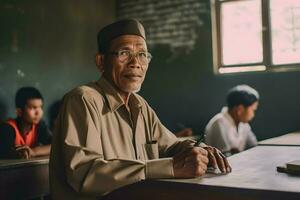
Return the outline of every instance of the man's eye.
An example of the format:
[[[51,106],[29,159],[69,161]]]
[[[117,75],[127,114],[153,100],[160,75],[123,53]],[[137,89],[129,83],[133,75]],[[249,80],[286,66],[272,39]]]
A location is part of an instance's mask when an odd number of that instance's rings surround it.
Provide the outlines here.
[[[147,53],[145,52],[139,52],[138,55],[140,57],[147,57]]]
[[[130,54],[129,51],[119,51],[119,55],[122,56],[128,56]]]

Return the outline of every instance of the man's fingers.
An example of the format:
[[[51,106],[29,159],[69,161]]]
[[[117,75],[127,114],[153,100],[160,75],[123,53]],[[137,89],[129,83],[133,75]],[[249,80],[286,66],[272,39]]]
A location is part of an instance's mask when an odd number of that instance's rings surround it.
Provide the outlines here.
[[[227,171],[223,158],[219,153],[219,152],[215,147],[214,150],[214,155],[216,159],[218,166],[222,173],[223,171],[224,173],[227,172]]]
[[[179,162],[183,160],[184,161],[187,157],[192,156],[196,156],[200,154],[206,156],[208,155],[206,154],[208,154],[206,150],[200,147],[192,147],[190,148],[189,148],[175,156],[174,155],[174,160],[177,162]]]
[[[201,154],[204,156],[207,156],[208,154],[207,150],[203,149],[205,148],[198,147],[194,147],[190,150],[190,154],[194,155]]]
[[[205,148],[207,151],[208,152],[209,164],[211,166],[215,169],[219,167],[218,166],[217,160],[214,154],[217,152],[216,148],[209,146],[205,147]]]
[[[209,161],[207,157],[199,154],[200,155],[194,156],[190,156],[186,157],[185,162],[186,163],[202,163],[206,165],[207,165]]]
[[[216,148],[214,147],[208,146],[204,148],[208,151],[209,164],[216,169],[217,167],[219,168],[221,172],[226,173],[231,172],[231,166],[230,166],[228,161],[225,155],[220,151]]]
[[[208,153],[208,157],[210,162],[210,164],[215,170],[218,166],[217,161],[213,153],[214,152],[209,151]]]
[[[225,164],[226,172],[231,172],[232,170],[232,169],[225,155],[221,152],[219,152],[221,157],[223,158],[224,164]]]
[[[196,148],[200,151],[199,152],[204,156],[207,156],[208,155],[208,151],[203,148],[199,147]]]

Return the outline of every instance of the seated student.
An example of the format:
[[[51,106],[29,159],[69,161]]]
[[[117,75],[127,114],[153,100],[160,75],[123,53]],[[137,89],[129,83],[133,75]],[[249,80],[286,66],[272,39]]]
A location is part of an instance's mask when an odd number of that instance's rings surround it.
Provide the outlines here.
[[[229,155],[240,152],[246,149],[257,145],[257,140],[248,123],[254,118],[256,110],[258,106],[259,95],[256,90],[246,85],[239,85],[231,89],[230,88],[227,98],[227,104],[228,108],[224,107],[221,112],[216,115],[211,119],[206,127],[205,131],[206,135],[206,143],[210,145],[214,146],[220,149],[225,154]]]
[[[15,98],[17,119],[9,119],[4,123],[0,124],[0,158],[29,158],[38,156],[49,155],[51,146],[51,134],[44,121],[41,121],[43,114],[43,98],[40,92],[36,89],[32,87],[23,87],[18,90]]]

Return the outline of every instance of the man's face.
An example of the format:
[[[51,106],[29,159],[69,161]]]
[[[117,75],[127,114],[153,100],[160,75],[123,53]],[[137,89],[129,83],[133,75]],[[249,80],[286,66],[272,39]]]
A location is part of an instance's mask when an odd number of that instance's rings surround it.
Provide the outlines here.
[[[24,120],[28,123],[37,124],[39,123],[43,115],[43,111],[42,107],[43,103],[41,99],[29,99],[22,112],[22,116],[23,120]]]
[[[106,57],[104,69],[104,77],[110,82],[121,92],[127,94],[134,92],[138,92],[140,89],[145,77],[148,67],[148,63],[141,63],[135,55],[129,62],[121,62],[118,56],[109,53]],[[147,52],[147,47],[145,41],[142,37],[133,35],[123,35],[111,41],[109,52],[117,52],[121,50],[127,50],[135,52],[133,53],[142,52]]]
[[[241,106],[241,111],[239,116],[239,120],[242,122],[247,123],[251,121],[254,118],[255,114],[256,109],[257,111],[258,106],[258,102],[256,102],[251,105],[247,107]]]

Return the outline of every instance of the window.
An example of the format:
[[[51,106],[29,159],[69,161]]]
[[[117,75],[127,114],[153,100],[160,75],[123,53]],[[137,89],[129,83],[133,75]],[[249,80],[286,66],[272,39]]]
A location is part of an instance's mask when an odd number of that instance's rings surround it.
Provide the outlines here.
[[[255,71],[277,71],[300,70],[300,0],[212,0],[211,9],[212,7],[212,23],[213,45],[213,56],[214,68],[216,73],[227,73]]]

